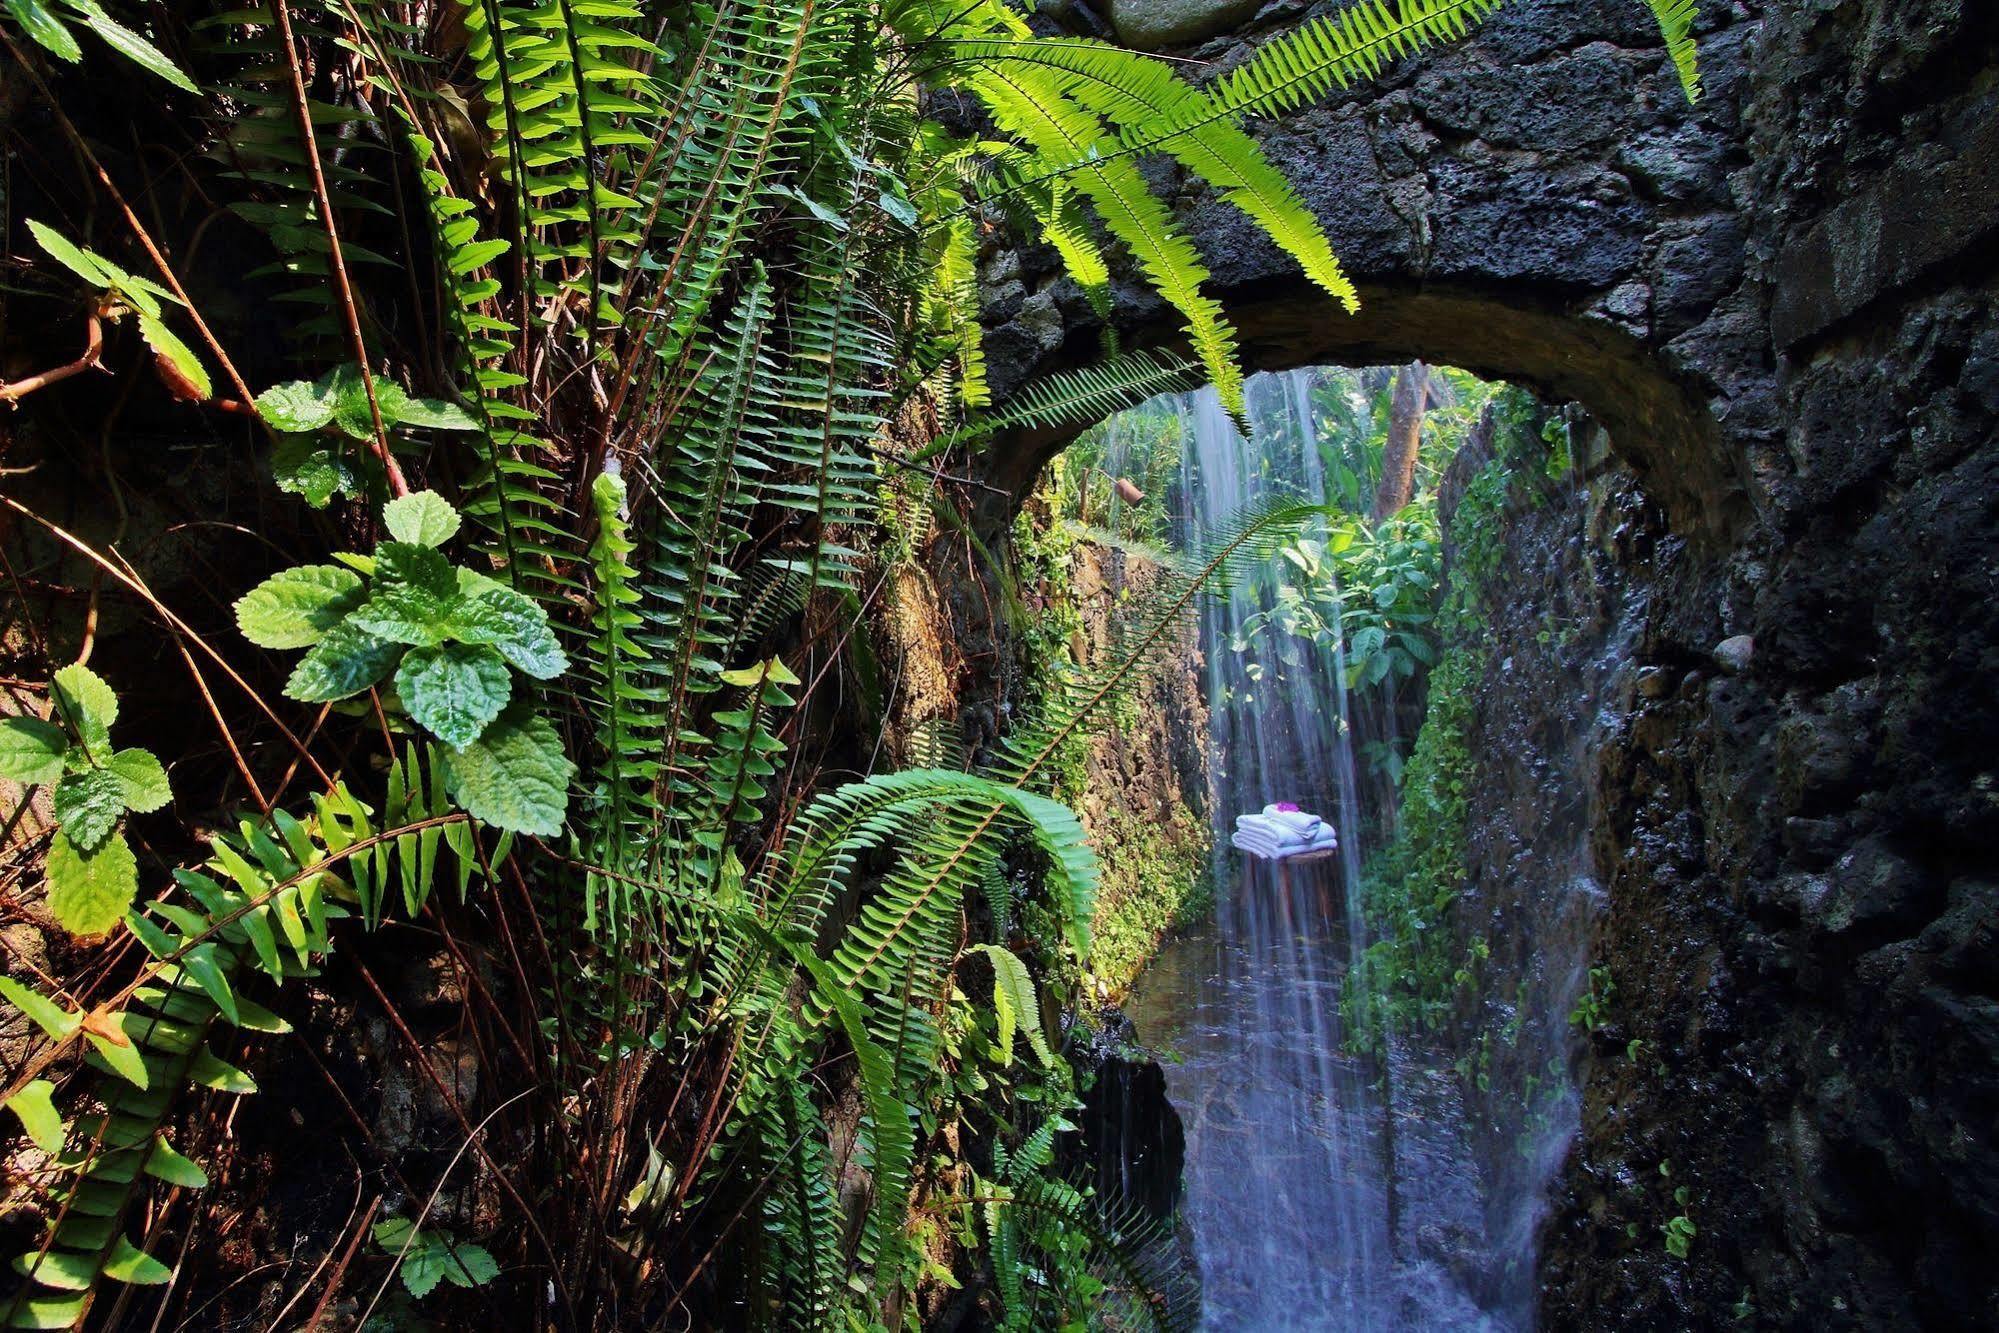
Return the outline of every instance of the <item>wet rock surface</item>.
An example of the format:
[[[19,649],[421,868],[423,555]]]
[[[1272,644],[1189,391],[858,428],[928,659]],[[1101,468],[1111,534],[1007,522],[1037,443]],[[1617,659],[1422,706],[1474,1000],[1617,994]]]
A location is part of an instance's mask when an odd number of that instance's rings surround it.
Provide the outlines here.
[[[1686,109],[1640,5],[1614,0],[1523,0],[1465,45],[1397,68],[1383,81],[1262,133],[1329,228],[1368,305],[1352,320],[1305,296],[1273,248],[1197,185],[1177,188],[1256,367],[1430,359],[1516,380],[1590,408],[1659,515],[1607,533],[1609,555],[1641,601],[1629,673],[1598,701],[1586,816],[1591,867],[1608,894],[1593,961],[1617,980],[1616,1001],[1584,1056],[1582,1138],[1553,1196],[1541,1276],[1541,1319],[1552,1328],[1979,1328],[1999,1298],[1999,992],[1990,850],[1999,834],[1999,522],[1999,340],[1990,159],[1999,11],[1957,0],[1704,5],[1705,101]],[[997,346],[1050,351],[995,359],[996,388],[1096,353],[1096,317],[1032,250],[1014,281],[1054,296],[1064,332],[996,323]],[[1271,7],[1241,36],[1196,49],[1225,70],[1260,36],[1317,11]],[[995,477],[1017,487],[1060,440],[1040,437],[995,453]],[[1136,292],[1119,331],[1130,344],[1172,335],[1168,314]],[[1683,1258],[1662,1242],[1673,1208],[1698,1228]]]

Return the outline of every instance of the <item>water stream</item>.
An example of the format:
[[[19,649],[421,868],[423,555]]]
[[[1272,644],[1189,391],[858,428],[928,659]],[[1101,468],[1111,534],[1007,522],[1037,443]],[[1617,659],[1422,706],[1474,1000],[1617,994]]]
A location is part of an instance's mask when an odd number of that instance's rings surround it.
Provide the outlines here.
[[[1552,1050],[1520,1053],[1549,1084],[1534,1108],[1536,1136],[1474,1131],[1449,1051],[1393,1041],[1385,1060],[1350,1055],[1344,1048],[1339,993],[1368,937],[1359,904],[1367,814],[1392,813],[1392,788],[1357,764],[1336,649],[1290,643],[1285,671],[1259,670],[1255,656],[1231,650],[1258,604],[1253,588],[1208,604],[1201,632],[1211,721],[1209,784],[1216,839],[1217,908],[1212,923],[1166,947],[1126,1005],[1141,1040],[1159,1055],[1187,1136],[1183,1224],[1201,1273],[1205,1328],[1220,1330],[1516,1329],[1531,1326],[1534,1233],[1540,1197],[1574,1130],[1576,1107],[1567,1084],[1563,1017],[1532,1024]],[[1308,391],[1343,370],[1256,377],[1249,386],[1253,436],[1245,441],[1208,391],[1167,401],[1181,422],[1180,535],[1189,547],[1258,496],[1280,491],[1324,499],[1324,467]],[[1242,861],[1226,844],[1235,815],[1288,799],[1335,820],[1344,846],[1338,859],[1283,869]],[[1520,979],[1518,1002],[1544,1016],[1571,1003],[1588,931],[1568,929],[1558,947],[1571,954]],[[1539,918],[1588,921],[1586,876],[1550,882]]]

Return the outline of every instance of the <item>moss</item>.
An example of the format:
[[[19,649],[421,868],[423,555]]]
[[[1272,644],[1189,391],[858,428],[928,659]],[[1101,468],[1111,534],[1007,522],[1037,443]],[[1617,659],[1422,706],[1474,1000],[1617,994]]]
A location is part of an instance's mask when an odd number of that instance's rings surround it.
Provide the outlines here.
[[[1426,714],[1402,777],[1398,828],[1394,840],[1371,860],[1363,875],[1363,907],[1376,939],[1364,956],[1360,974],[1342,995],[1351,1046],[1377,1049],[1386,1030],[1438,1029],[1452,1016],[1461,993],[1475,982],[1487,947],[1482,939],[1462,940],[1449,919],[1467,878],[1468,795],[1477,779],[1472,745],[1478,689],[1498,649],[1485,611],[1501,561],[1504,520],[1509,504],[1539,502],[1543,489],[1534,480],[1555,474],[1558,443],[1561,468],[1566,468],[1566,433],[1531,396],[1509,388],[1495,395],[1496,454],[1466,485],[1451,522],[1452,558],[1439,626],[1446,647],[1429,678]]]
[[[1114,809],[1095,822],[1092,832],[1102,860],[1103,878],[1095,919],[1095,943],[1089,970],[1101,996],[1122,995],[1168,935],[1205,917],[1213,905],[1213,885],[1206,830],[1192,812],[1181,806],[1165,821],[1124,809]]]

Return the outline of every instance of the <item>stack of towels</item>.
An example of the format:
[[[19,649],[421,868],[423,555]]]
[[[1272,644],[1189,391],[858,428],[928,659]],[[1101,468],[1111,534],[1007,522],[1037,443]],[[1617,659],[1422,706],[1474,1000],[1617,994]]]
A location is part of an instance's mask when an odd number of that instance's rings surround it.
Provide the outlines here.
[[[1317,816],[1301,811],[1297,805],[1285,802],[1268,805],[1259,813],[1239,815],[1231,841],[1234,846],[1254,856],[1269,860],[1279,860],[1307,853],[1330,851],[1338,846],[1334,829]]]

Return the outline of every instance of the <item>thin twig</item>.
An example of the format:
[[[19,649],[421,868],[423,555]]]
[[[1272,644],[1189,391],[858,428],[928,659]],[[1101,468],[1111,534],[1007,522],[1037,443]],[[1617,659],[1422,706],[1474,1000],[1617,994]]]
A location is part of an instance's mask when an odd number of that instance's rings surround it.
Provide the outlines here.
[[[409,487],[391,451],[373,381],[355,299],[345,262],[318,146],[303,75],[285,0],[273,0],[271,7],[285,55],[293,96],[294,107],[324,231],[328,239],[330,264],[352,351],[359,366],[375,435],[370,445],[383,465],[392,495],[399,497],[409,494]]]
[[[103,353],[103,341],[101,320],[97,311],[93,311],[86,319],[86,346],[82,354],[71,362],[11,383],[0,382],[0,403],[13,403],[33,392],[81,373],[97,365]]]

